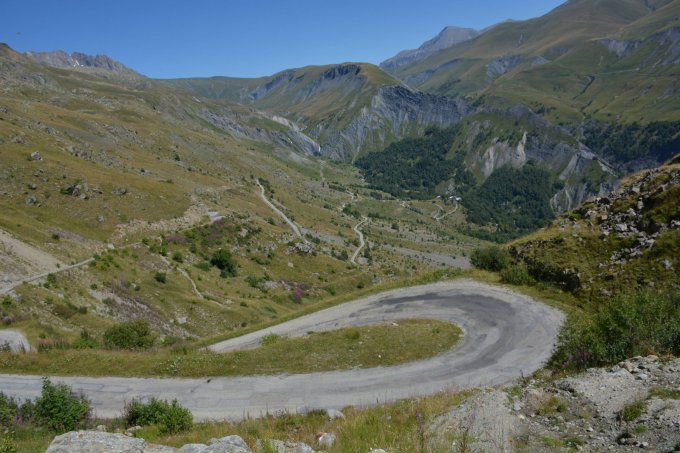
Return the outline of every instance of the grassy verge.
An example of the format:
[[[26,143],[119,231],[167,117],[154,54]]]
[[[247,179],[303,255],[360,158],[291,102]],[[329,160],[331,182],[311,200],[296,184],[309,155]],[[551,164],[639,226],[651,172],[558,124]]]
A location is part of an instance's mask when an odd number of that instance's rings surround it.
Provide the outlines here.
[[[182,349],[141,352],[90,350],[54,350],[42,353],[15,354],[6,352],[0,354],[0,370],[5,373],[19,373],[60,375],[192,377],[294,373],[394,365],[430,357],[449,349],[459,340],[461,333],[459,328],[449,323],[435,320],[406,320],[393,324],[385,324],[356,328],[346,328],[328,332],[310,333],[302,337],[290,338],[267,336],[259,348],[221,354],[204,351]]]
[[[253,449],[258,440],[280,439],[306,443],[316,448],[316,435],[321,432],[331,432],[337,434],[337,441],[333,446],[324,448],[329,453],[351,453],[368,451],[372,448],[381,448],[391,452],[410,452],[443,451],[464,434],[451,430],[447,445],[433,444],[437,439],[426,429],[435,418],[466,399],[472,393],[448,391],[422,398],[401,400],[397,402],[366,408],[348,408],[343,411],[346,418],[331,420],[322,412],[313,412],[303,415],[293,414],[273,415],[257,419],[248,419],[238,422],[215,422],[194,424],[191,430],[177,434],[161,434],[157,426],[144,427],[135,434],[149,442],[178,447],[190,443],[206,443],[209,439],[239,434]],[[50,432],[38,430],[15,433],[14,439],[20,452],[43,452],[53,437]],[[121,430],[121,420],[93,421],[93,423],[105,423],[110,431]]]
[[[448,269],[429,272],[425,272],[413,277],[395,280],[380,284],[368,286],[362,289],[356,289],[350,292],[336,296],[332,296],[324,300],[305,306],[294,312],[283,315],[276,318],[248,326],[237,331],[231,331],[221,334],[203,338],[193,344],[197,347],[204,347],[222,341],[240,336],[275,325],[306,315],[347,302],[396,289],[438,282],[465,276],[470,277],[466,272],[459,269]]]

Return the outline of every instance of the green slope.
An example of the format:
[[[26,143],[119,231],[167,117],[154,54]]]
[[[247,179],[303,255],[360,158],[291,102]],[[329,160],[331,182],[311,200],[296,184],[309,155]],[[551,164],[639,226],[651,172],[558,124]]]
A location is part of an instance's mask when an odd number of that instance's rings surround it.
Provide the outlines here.
[[[547,117],[555,122],[577,122],[589,115],[608,120],[640,121],[677,119],[678,99],[675,93],[680,72],[677,63],[660,63],[661,56],[674,54],[672,41],[659,35],[679,25],[680,0],[645,2],[641,0],[580,0],[568,2],[542,17],[526,21],[503,23],[472,40],[445,50],[415,64],[401,68],[395,75],[406,83],[423,90],[443,94],[484,95],[488,105],[523,103],[543,108]],[[636,40],[635,49],[620,55],[606,47],[602,39]]]
[[[268,77],[248,79],[223,77],[166,80],[170,84],[188,89],[204,97],[215,99],[227,99],[290,117],[314,125],[323,121],[338,121],[340,127],[353,118],[360,109],[370,104],[371,99],[379,87],[386,85],[400,85],[401,83],[376,66],[365,63],[345,63],[337,65],[311,66],[283,71]]]

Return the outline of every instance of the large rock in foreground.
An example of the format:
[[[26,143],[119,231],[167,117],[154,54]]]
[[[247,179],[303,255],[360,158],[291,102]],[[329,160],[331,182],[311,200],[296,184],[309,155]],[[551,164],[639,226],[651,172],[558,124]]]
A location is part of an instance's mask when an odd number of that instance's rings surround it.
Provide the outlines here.
[[[252,453],[252,451],[241,437],[233,435],[211,440],[207,444],[188,444],[178,449],[177,448],[147,443],[144,439],[130,437],[126,435],[96,431],[73,431],[58,436],[54,439],[45,453]],[[314,453],[314,449],[303,443],[293,443],[271,440],[270,445],[281,453]]]

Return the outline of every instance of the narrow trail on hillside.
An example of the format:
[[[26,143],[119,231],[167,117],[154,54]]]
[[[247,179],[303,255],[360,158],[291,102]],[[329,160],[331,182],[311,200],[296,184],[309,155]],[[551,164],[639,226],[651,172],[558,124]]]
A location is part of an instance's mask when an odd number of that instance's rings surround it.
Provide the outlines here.
[[[363,233],[360,229],[361,226],[366,223],[369,219],[363,216],[363,220],[353,227],[353,229],[357,235],[359,239],[360,243],[359,245],[353,254],[350,260],[351,263],[356,264],[356,259],[361,251],[365,246],[365,242]]]
[[[459,205],[456,201],[456,206],[451,210],[443,214],[439,215],[442,210],[443,212],[443,210],[440,206],[440,211],[436,214],[438,215],[433,216],[434,220],[439,221],[456,212],[458,211]]]
[[[0,288],[0,295],[5,294],[9,292],[18,286],[24,283],[29,283],[46,277],[50,274],[57,274],[66,271],[78,268],[86,265],[94,261],[94,258],[89,258],[87,259],[75,264],[48,271],[37,274],[24,278],[21,280]]]
[[[305,242],[307,242],[304,238],[298,226],[284,213],[273,204],[266,196],[265,190],[261,183],[257,179],[256,182],[260,189],[260,193],[259,195],[263,202],[279,216],[283,219],[297,236]]]
[[[190,282],[193,291],[195,295],[201,299],[206,299],[203,295],[198,289],[196,284],[192,277],[182,268],[180,266],[176,266],[176,270],[185,278]],[[159,254],[160,259],[170,268],[173,267],[171,262],[164,256]],[[162,236],[158,238],[162,246],[163,240]]]

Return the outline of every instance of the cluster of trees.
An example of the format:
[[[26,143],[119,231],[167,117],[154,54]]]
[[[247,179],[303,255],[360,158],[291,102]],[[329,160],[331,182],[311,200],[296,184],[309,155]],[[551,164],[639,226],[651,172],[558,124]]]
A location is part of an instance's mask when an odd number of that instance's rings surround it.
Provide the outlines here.
[[[468,221],[480,225],[494,225],[493,231],[469,229],[468,233],[496,241],[505,241],[542,227],[555,217],[549,203],[551,197],[559,188],[550,172],[530,162],[521,169],[504,167],[496,171],[481,185],[477,187],[475,178],[464,166],[465,150],[451,153],[452,146],[459,129],[455,126],[447,129],[429,128],[423,137],[406,139],[393,143],[382,152],[371,153],[357,160],[356,164],[362,169],[366,179],[373,187],[402,198],[428,199],[436,196],[435,189],[438,184],[452,178],[455,182],[457,191],[469,213]]]
[[[479,225],[496,225],[495,232],[487,239],[499,239],[503,241],[511,239],[535,230],[547,224],[555,217],[550,205],[550,199],[556,190],[552,175],[546,170],[529,161],[523,168],[517,169],[507,166],[501,168],[492,173],[482,185],[467,192],[462,200],[468,211],[468,220]]]
[[[402,198],[426,199],[434,197],[437,184],[455,176],[456,183],[461,186],[468,186],[474,183],[474,177],[465,168],[463,163],[464,152],[456,153],[453,159],[446,159],[458,130],[456,126],[446,129],[432,127],[427,129],[423,137],[415,138],[408,138],[391,144],[382,152],[369,153],[356,161],[356,165],[363,170],[364,178],[375,188]]]
[[[658,121],[642,125],[636,122],[629,124],[608,124],[591,121],[584,126],[584,138],[585,144],[598,154],[614,162],[623,164],[632,160],[643,158],[649,158],[659,162],[663,162],[669,159],[680,150],[680,121]]]

